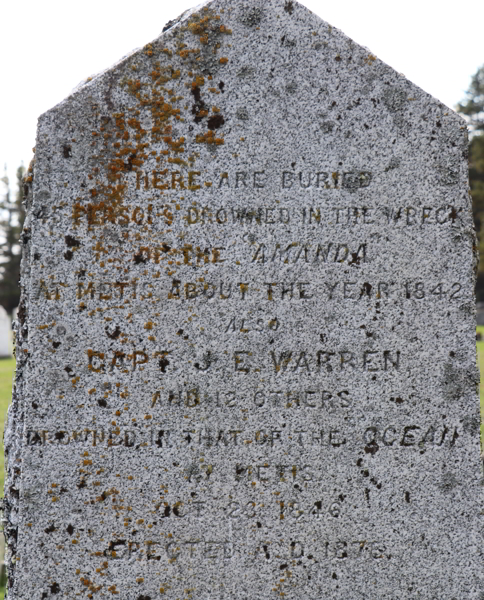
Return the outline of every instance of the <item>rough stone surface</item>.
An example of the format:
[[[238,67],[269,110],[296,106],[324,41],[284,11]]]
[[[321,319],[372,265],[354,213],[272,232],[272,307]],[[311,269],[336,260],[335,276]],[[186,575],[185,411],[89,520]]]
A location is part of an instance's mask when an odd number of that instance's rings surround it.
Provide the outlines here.
[[[8,471],[6,509],[11,599],[83,598],[233,600],[280,598],[304,600],[483,600],[481,540],[478,527],[480,470],[474,296],[475,243],[467,178],[467,135],[464,120],[296,2],[214,0],[170,23],[161,37],[83,85],[40,119],[35,162],[28,176],[28,215],[23,236],[22,296],[17,329],[18,374],[7,430]]]

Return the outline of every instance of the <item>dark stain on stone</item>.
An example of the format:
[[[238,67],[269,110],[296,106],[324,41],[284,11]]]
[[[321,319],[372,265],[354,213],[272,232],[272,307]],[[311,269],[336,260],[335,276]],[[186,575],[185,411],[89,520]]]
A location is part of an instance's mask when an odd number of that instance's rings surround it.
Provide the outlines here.
[[[203,120],[204,116],[200,114],[202,111],[206,111],[207,107],[205,103],[201,97],[201,91],[199,86],[193,86],[190,93],[194,96],[195,102],[192,107],[192,114],[194,115],[194,119],[195,123],[199,123]]]
[[[80,247],[81,243],[81,242],[72,236],[70,235],[66,235],[65,237],[65,241],[66,245],[70,248]]]
[[[45,529],[44,531],[49,534],[54,532],[56,529],[53,524],[52,525]]]
[[[407,490],[405,493],[405,501],[408,503],[410,503],[410,494]]]
[[[208,120],[208,127],[210,130],[214,130],[218,129],[224,125],[225,121],[224,117],[219,114],[217,114],[213,116]]]
[[[66,529],[70,536],[72,536],[72,535],[74,531],[74,527],[70,524],[69,524]]]
[[[70,250],[69,250],[65,252],[64,255],[65,260],[70,261],[72,260],[73,256],[73,252]]]
[[[365,453],[369,454],[373,456],[374,455],[378,452],[379,448],[379,447],[378,443],[374,440],[366,445],[364,449]]]
[[[125,163],[125,170],[128,171],[132,171],[133,169],[133,162],[136,157],[136,155],[137,154],[133,153],[129,156],[127,163]]]
[[[258,7],[253,7],[244,11],[244,12],[241,18],[242,23],[249,27],[255,27],[260,24],[263,16],[263,12],[262,8]]]
[[[294,5],[293,1],[286,1],[285,3],[284,10],[291,15],[293,14],[294,10]]]
[[[111,333],[109,331],[109,327],[106,327],[105,330],[108,337],[113,340],[118,338],[121,333],[119,326],[116,326],[115,330]]]
[[[135,264],[145,264],[148,260],[147,256],[144,256],[142,250],[140,250],[134,255],[133,259]]]
[[[162,357],[159,361],[159,363],[160,369],[162,373],[166,373],[166,369],[169,365],[170,364],[167,358],[166,357]]]
[[[103,398],[99,399],[98,400],[98,405],[102,407],[102,408],[106,408],[107,407],[107,403],[105,399]]]
[[[36,252],[35,254],[34,252],[34,257],[33,257],[35,261],[39,260],[41,256],[40,254]]]
[[[224,82],[220,82],[218,85],[219,88],[222,93],[224,93],[224,89],[225,85]]]
[[[55,433],[55,439],[60,440],[64,439],[65,435],[65,432],[61,431]]]
[[[350,260],[348,264],[351,265],[360,265],[361,259],[361,257],[357,254],[359,253],[352,253],[351,256],[351,262]]]
[[[52,594],[58,594],[60,591],[60,587],[57,583],[53,582],[55,583],[51,584],[50,589]]]
[[[72,149],[70,145],[63,145],[63,156],[66,160],[67,159],[72,157]]]
[[[53,342],[53,344],[52,344],[55,350],[56,349],[61,345],[61,342]]]
[[[360,292],[360,298],[361,298],[365,295],[369,297],[370,297],[371,292],[372,288],[372,285],[368,283],[364,283]]]

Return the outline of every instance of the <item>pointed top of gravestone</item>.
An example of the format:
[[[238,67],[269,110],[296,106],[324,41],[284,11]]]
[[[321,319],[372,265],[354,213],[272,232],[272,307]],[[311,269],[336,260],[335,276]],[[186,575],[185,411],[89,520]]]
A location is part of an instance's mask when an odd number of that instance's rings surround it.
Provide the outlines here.
[[[105,154],[100,145],[111,128],[138,144],[130,166],[134,171],[146,164],[148,157],[142,149],[147,135],[161,143],[174,133],[172,142],[166,143],[166,151],[172,160],[180,158],[175,136],[198,148],[199,156],[192,155],[194,168],[206,156],[238,155],[243,161],[257,153],[272,161],[289,144],[300,159],[317,165],[325,155],[329,144],[340,161],[362,171],[370,160],[375,166],[375,147],[381,162],[377,172],[397,172],[404,163],[409,163],[418,157],[432,166],[432,173],[424,176],[431,185],[447,185],[456,181],[459,160],[456,137],[465,136],[465,124],[461,117],[415,85],[364,48],[293,0],[254,0],[250,1],[214,0],[187,11],[166,25],[158,38],[125,57],[117,64],[78,87],[76,92],[41,118],[51,135],[50,120],[74,119],[91,131],[91,147]],[[75,154],[78,138],[74,144],[63,142],[61,154]],[[144,129],[144,117],[150,111],[152,120],[149,131]],[[440,154],[442,143],[448,149]],[[241,145],[242,138],[251,140]]]

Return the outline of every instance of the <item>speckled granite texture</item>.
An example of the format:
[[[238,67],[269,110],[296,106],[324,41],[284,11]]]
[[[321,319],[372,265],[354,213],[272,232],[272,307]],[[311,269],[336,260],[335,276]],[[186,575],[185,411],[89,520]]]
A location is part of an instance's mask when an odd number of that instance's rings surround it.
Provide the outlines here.
[[[78,87],[66,100],[40,117],[35,157],[27,182],[28,217],[23,235],[22,298],[17,329],[18,372],[6,437],[8,460],[6,510],[11,600],[114,598],[125,600],[483,600],[478,406],[474,308],[475,242],[467,177],[467,130],[463,119],[296,2],[215,0],[192,10],[167,26],[159,38]]]

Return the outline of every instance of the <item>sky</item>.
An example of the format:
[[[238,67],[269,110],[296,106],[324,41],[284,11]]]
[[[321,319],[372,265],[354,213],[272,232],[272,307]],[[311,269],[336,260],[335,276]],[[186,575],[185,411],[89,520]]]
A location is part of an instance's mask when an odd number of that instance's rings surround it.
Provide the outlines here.
[[[3,0],[0,12],[2,23],[0,38],[1,75],[0,102],[0,177],[6,163],[11,181],[19,164],[29,165],[35,143],[36,123],[38,116],[61,101],[83,80],[107,68],[135,48],[141,47],[160,35],[165,23],[197,4],[197,0],[84,0],[80,2],[72,0]],[[330,24],[340,29],[358,43],[368,48],[381,59],[451,108],[464,97],[472,76],[484,62],[484,45],[482,41],[484,18],[484,0],[474,0],[451,4],[440,0],[335,0],[302,0],[304,5]]]

